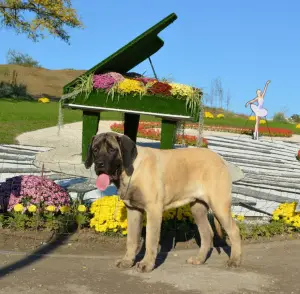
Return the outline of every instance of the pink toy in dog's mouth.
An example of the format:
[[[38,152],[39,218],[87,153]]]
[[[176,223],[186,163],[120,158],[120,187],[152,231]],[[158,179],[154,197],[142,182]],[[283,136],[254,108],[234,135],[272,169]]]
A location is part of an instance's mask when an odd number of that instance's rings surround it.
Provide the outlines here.
[[[110,177],[106,174],[102,174],[100,175],[99,175],[96,181],[96,185],[99,190],[103,192],[104,191],[106,190],[110,183]]]

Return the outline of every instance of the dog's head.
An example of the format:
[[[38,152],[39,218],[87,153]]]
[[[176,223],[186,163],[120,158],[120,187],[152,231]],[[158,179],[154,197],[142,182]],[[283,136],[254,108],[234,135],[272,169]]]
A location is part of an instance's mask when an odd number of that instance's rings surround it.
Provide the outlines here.
[[[91,167],[94,162],[95,172],[98,176],[102,174],[107,174],[110,178],[111,182],[117,183],[121,175],[124,170],[128,176],[131,176],[133,172],[133,163],[137,155],[137,149],[135,143],[128,137],[124,135],[120,136],[114,133],[108,132],[94,136],[90,145],[89,146],[87,155],[85,163],[85,166],[87,169]]]

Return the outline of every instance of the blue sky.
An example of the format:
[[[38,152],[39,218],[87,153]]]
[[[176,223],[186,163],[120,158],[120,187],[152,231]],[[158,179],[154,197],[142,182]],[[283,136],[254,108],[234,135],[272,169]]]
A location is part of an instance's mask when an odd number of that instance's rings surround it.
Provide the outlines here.
[[[169,14],[175,12],[179,18],[159,35],[165,42],[164,47],[151,58],[159,77],[168,77],[178,82],[201,87],[206,92],[210,93],[211,81],[220,76],[226,97],[228,89],[232,95],[230,109],[242,113],[251,114],[244,106],[247,101],[255,97],[256,89],[264,87],[265,82],[270,78],[271,82],[266,96],[265,107],[269,110],[270,118],[276,111],[286,111],[286,116],[299,112],[298,84],[300,64],[300,1],[258,0],[245,1],[237,0],[217,0],[163,1],[153,0],[148,2],[137,0],[119,1],[75,0],[73,3],[86,27],[84,30],[75,29],[69,31],[71,36],[71,46],[51,37],[37,43],[27,40],[25,36],[17,35],[12,31],[0,29],[1,38],[0,55],[0,63],[6,63],[6,54],[10,48],[30,55],[41,63],[43,67],[51,69],[73,68],[78,69],[88,69],[108,56]],[[133,70],[153,74],[147,61]]]

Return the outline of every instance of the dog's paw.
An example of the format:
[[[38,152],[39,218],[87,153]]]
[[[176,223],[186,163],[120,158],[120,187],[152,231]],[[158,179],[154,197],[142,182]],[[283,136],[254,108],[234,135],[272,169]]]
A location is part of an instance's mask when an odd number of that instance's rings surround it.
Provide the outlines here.
[[[154,269],[154,264],[146,262],[141,261],[136,264],[136,270],[141,273],[145,273],[150,272]]]
[[[205,262],[205,258],[200,257],[196,256],[197,257],[190,257],[189,260],[188,258],[186,262],[189,264],[198,265],[204,264]]]
[[[236,268],[240,266],[240,261],[236,260],[229,259],[226,264],[227,267],[232,268]]]
[[[134,263],[135,262],[131,260],[121,259],[119,260],[117,260],[116,264],[115,262],[116,267],[124,269],[127,269],[132,267]]]

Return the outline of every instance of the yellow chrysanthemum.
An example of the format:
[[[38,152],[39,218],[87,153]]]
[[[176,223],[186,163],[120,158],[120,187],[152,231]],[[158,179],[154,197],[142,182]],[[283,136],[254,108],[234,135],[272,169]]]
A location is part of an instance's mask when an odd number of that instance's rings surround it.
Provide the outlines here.
[[[60,211],[62,214],[70,212],[70,207],[68,206],[61,206],[60,209]]]
[[[255,121],[256,120],[255,116],[250,116],[249,119],[251,121]]]
[[[28,208],[28,211],[31,213],[35,213],[37,210],[37,206],[32,204],[32,206],[31,204]]]
[[[85,205],[79,205],[77,209],[79,212],[83,213],[87,211],[87,209]]]
[[[296,127],[298,130],[300,128],[300,124],[297,124]]]
[[[94,216],[90,222],[90,227],[94,227],[97,232],[105,232],[110,231],[115,232],[123,230],[127,230],[128,225],[127,220],[127,213],[125,205],[123,201],[119,200],[119,197],[114,195],[115,196],[106,196],[97,200],[92,203],[90,211]]]
[[[56,209],[54,205],[50,205],[46,207],[46,211],[51,212],[55,212]]]
[[[237,220],[242,222],[243,220],[244,222],[245,217],[242,215],[238,215],[236,218]]]
[[[205,118],[208,118],[213,119],[214,117],[214,115],[213,114],[209,112],[205,112],[204,115]]]
[[[16,204],[13,209],[14,209],[15,212],[22,212],[24,210],[24,206],[21,204]]]
[[[39,97],[38,102],[43,103],[49,103],[50,101],[48,98],[44,97],[41,98],[40,99]]]
[[[296,214],[295,209],[297,204],[294,202],[292,203],[284,203],[279,205],[274,211],[272,215],[272,219],[276,221],[281,219],[283,221],[287,224],[297,228],[300,227],[300,214],[298,211]]]
[[[224,118],[224,114],[219,114],[218,113],[217,118],[221,119]]]
[[[138,94],[142,95],[145,94],[146,90],[142,82],[136,80],[125,78],[125,79],[116,85],[116,91],[121,94]]]
[[[266,124],[266,120],[262,119],[260,120],[260,124]]]
[[[195,95],[195,89],[194,91],[193,87],[187,85],[176,83],[170,83],[169,85],[173,88],[170,91],[173,96],[189,97],[193,97],[191,96]]]

